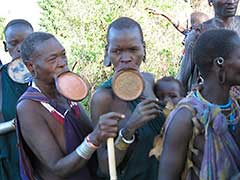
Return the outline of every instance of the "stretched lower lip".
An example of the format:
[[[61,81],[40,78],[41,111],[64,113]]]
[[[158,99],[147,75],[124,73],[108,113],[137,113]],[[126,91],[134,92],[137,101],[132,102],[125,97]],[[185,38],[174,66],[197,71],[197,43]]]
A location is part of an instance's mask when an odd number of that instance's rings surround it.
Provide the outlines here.
[[[57,77],[62,74],[70,71],[68,70],[70,69],[65,69],[67,70],[64,70],[60,72],[57,73],[56,76]]]

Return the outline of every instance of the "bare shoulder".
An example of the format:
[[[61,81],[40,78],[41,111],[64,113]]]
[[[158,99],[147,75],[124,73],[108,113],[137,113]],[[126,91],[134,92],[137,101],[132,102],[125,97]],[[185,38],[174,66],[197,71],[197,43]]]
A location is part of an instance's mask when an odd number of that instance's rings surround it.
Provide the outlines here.
[[[25,116],[33,114],[40,114],[41,108],[40,104],[37,102],[30,100],[24,100],[20,101],[17,105],[17,111],[18,115],[25,115]]]
[[[95,102],[100,105],[100,106],[104,104],[108,104],[112,102],[113,100],[113,93],[111,89],[104,88],[100,88],[96,90],[93,95],[91,99],[91,103],[95,103]]]
[[[155,78],[154,74],[147,72],[143,72],[141,73],[145,80],[149,81],[150,82],[154,82]]]
[[[17,104],[17,112],[19,121],[21,125],[21,127],[26,125],[27,126],[31,125],[32,128],[35,124],[40,124],[38,123],[43,122],[42,108],[40,105],[40,103],[34,101],[28,100],[23,100]]]
[[[185,140],[189,139],[192,135],[193,126],[192,121],[193,114],[192,113],[188,108],[184,107],[178,107],[171,115],[168,120],[170,121],[168,128],[166,132],[166,136],[170,136],[178,139],[180,134],[181,139],[183,137],[185,137]]]
[[[112,91],[113,90],[104,88],[100,88],[96,90],[91,99],[91,106],[90,110],[91,114],[91,118],[94,126],[97,124],[99,117],[103,114],[107,113],[111,111],[111,107],[114,100],[114,96]]]

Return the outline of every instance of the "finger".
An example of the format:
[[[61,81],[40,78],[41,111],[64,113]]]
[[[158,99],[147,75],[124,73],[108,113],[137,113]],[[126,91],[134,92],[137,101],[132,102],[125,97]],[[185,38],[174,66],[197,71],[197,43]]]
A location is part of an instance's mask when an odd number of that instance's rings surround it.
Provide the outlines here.
[[[157,103],[160,101],[156,98],[146,98],[148,99],[144,99],[140,104],[144,105],[152,103]]]
[[[159,115],[163,112],[162,111],[154,109],[149,110],[145,111],[145,115],[147,115],[147,116],[155,114],[155,115]]]
[[[101,127],[105,126],[110,127],[117,126],[118,124],[118,120],[112,119],[102,119],[99,123]]]
[[[102,126],[101,129],[102,132],[107,133],[117,133],[118,131],[118,127],[114,126],[113,127],[109,126]]]
[[[114,112],[110,112],[101,116],[104,116],[104,118],[113,118],[118,120],[126,118],[125,117],[125,115],[120,113]]]
[[[143,111],[151,109],[154,109],[161,110],[161,108],[158,104],[154,103],[150,103],[152,104],[148,104],[143,107],[142,108]]]

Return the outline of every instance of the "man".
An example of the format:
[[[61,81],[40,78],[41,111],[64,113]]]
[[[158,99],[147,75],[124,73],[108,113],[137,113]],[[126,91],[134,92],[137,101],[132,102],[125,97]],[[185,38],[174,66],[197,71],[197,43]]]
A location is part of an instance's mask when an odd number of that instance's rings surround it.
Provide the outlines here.
[[[201,89],[193,91],[188,97],[180,101],[176,109],[170,115],[168,119],[164,136],[163,150],[160,158],[159,179],[170,180],[181,179],[210,179],[214,180],[221,179],[231,179],[240,172],[240,123],[239,119],[240,107],[235,98],[229,95],[231,86],[240,85],[240,79],[239,73],[240,65],[240,39],[237,33],[233,31],[220,29],[222,30],[211,30],[206,32],[201,35],[194,48],[193,59],[205,81]]]
[[[16,117],[16,104],[18,99],[27,88],[28,84],[23,84],[13,81],[10,77],[8,73],[8,67],[11,62],[6,64],[1,67],[0,74],[0,127],[2,123],[6,123],[10,121]],[[19,173],[19,169],[17,147],[17,140],[15,131],[11,131],[13,132],[8,132],[4,134],[0,135],[0,175],[3,180],[13,179],[18,180],[20,179]],[[13,60],[20,57],[20,47],[23,41],[27,36],[33,32],[33,28],[31,24],[27,21],[22,19],[14,19],[7,24],[4,30],[5,41],[4,42],[5,47],[5,51],[9,53],[12,59]],[[13,126],[12,130],[16,129]]]
[[[183,56],[179,73],[177,78],[183,83],[184,88],[188,91],[190,91],[193,85],[197,84],[200,80],[198,71],[192,60],[192,50],[196,41],[201,33],[202,33],[208,30],[215,29],[228,29],[235,30],[240,36],[240,18],[239,16],[235,16],[239,0],[209,0],[209,4],[214,6],[215,17],[203,23],[199,26],[194,28],[188,35],[185,44],[185,51]]]
[[[139,179],[137,180],[149,179],[153,180],[157,178],[158,161],[153,157],[148,157],[154,138],[160,131],[163,121],[160,116],[161,112],[159,105],[159,102],[153,92],[154,80],[153,76],[148,73],[141,73],[142,77],[144,78],[145,88],[141,97],[133,101],[125,101],[118,98],[114,93],[112,89],[112,80],[111,78],[98,89],[93,96],[91,103],[91,114],[94,124],[98,124],[98,120],[101,115],[112,111],[124,114],[126,118],[123,119],[119,124],[119,134],[115,142],[115,150],[118,180],[126,180]],[[104,64],[108,66],[112,64],[115,70],[122,66],[129,67],[137,67],[138,70],[142,62],[145,62],[145,56],[146,56],[142,30],[139,24],[135,21],[127,17],[122,17],[109,24],[107,35],[107,43],[105,55]],[[107,150],[106,146],[102,146],[98,151],[98,158],[101,174],[108,180],[108,165]]]
[[[89,180],[98,179],[95,174],[96,172],[96,157],[93,153],[107,138],[116,136],[117,128],[117,121],[123,118],[123,115],[111,112],[105,115],[99,116],[99,123],[93,131],[89,118],[80,104],[72,102],[64,97],[57,91],[55,83],[55,78],[60,74],[68,71],[66,54],[64,48],[54,36],[50,34],[42,32],[37,32],[30,35],[23,43],[21,47],[21,56],[24,62],[31,73],[33,78],[33,86],[28,88],[19,101],[17,106],[18,124],[19,149],[21,156],[21,175],[23,179],[49,179],[53,180],[70,179],[80,179]]]

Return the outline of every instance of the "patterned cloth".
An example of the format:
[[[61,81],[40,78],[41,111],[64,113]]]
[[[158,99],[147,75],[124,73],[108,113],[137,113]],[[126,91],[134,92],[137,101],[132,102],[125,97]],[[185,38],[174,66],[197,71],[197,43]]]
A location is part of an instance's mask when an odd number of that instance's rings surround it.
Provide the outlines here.
[[[221,113],[219,106],[215,105],[203,100],[196,96],[196,92],[192,92],[187,98],[185,98],[179,102],[178,107],[184,104],[191,105],[196,112],[196,117],[199,122],[203,125],[204,129],[205,137],[204,152],[199,176],[201,180],[222,180],[229,179],[233,176],[240,172],[240,150],[230,132],[227,121],[226,116]],[[177,108],[170,114],[169,119],[166,130],[168,128],[175,114],[179,110]],[[232,98],[231,100],[237,105],[239,114],[240,108],[236,100]],[[240,129],[239,125],[237,130]]]
[[[66,146],[67,150],[67,154],[69,154],[75,150],[77,146],[81,144],[86,136],[92,131],[92,127],[90,122],[83,122],[79,120],[80,116],[80,111],[78,105],[74,105],[71,101],[72,108],[68,110],[61,106],[56,104],[55,102],[50,100],[36,89],[30,86],[25,93],[20,97],[19,102],[24,99],[28,99],[42,103],[46,105],[47,104],[52,109],[48,109],[53,116],[58,122],[64,126],[65,138]],[[21,176],[23,180],[33,180],[35,176],[42,176],[36,173],[32,167],[31,162],[30,155],[28,154],[32,153],[30,149],[26,144],[21,134],[20,125],[19,127],[19,122],[17,119],[17,126],[19,145],[20,162]],[[97,159],[95,152],[86,165],[66,179],[73,180],[77,180],[81,179],[88,180],[94,180],[99,179],[96,177],[97,163]],[[64,112],[68,111],[68,113]]]
[[[127,152],[122,162],[117,168],[117,172],[118,180],[156,180],[158,176],[158,160],[154,157],[150,157],[148,156],[149,152],[152,147],[153,141],[155,137],[160,131],[164,121],[164,118],[162,114],[160,117],[150,121],[136,131],[136,139],[134,143],[129,147]],[[128,104],[132,112],[136,108],[137,104],[141,102],[141,98],[139,98],[133,101],[129,101]],[[109,79],[109,80],[102,84],[100,88],[106,88],[111,89],[112,83],[112,79]]]

